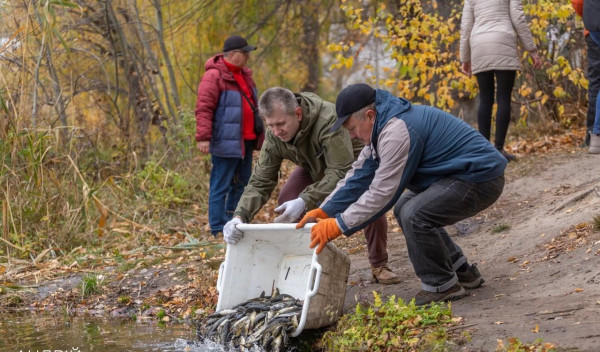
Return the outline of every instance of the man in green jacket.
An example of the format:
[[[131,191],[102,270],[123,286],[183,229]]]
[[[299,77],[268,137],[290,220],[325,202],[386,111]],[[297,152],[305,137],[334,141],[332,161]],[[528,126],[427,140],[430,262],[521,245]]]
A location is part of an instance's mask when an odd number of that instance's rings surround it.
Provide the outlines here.
[[[259,113],[265,119],[268,129],[258,162],[238,204],[232,220],[225,225],[223,231],[225,241],[230,244],[236,244],[244,233],[236,228],[237,224],[250,222],[269,198],[278,181],[280,168],[284,158],[291,161],[298,166],[292,173],[281,190],[278,199],[279,206],[274,210],[280,214],[274,222],[297,222],[307,210],[315,209],[335,188],[339,180],[343,178],[364,146],[360,142],[351,140],[349,133],[344,129],[331,132],[331,128],[337,119],[334,104],[324,101],[314,93],[293,93],[285,88],[273,87],[264,92],[259,101]],[[386,266],[388,261],[387,246],[387,221],[384,215],[364,229],[374,281],[385,284],[400,283],[400,278]]]

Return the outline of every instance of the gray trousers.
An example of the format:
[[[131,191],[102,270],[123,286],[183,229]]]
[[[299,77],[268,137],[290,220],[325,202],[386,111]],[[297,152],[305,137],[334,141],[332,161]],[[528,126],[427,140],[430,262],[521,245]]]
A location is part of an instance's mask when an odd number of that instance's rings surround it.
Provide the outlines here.
[[[423,290],[433,292],[444,292],[458,282],[455,270],[467,261],[461,249],[449,236],[444,227],[473,216],[490,206],[499,198],[504,186],[504,175],[487,182],[471,182],[450,178],[441,179],[422,192],[418,193],[408,191],[403,194],[394,207],[394,214],[405,236],[409,256],[416,274],[421,280]]]

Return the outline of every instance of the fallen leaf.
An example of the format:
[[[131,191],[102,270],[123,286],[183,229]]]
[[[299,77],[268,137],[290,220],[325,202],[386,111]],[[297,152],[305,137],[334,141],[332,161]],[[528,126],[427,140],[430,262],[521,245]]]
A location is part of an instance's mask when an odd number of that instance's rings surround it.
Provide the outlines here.
[[[533,334],[534,333],[539,333],[539,326],[537,323],[534,329],[532,329]]]
[[[581,288],[575,288],[574,292],[578,292],[576,293],[582,292],[585,290]]]
[[[500,325],[505,323],[501,321],[497,321],[493,323],[496,325]]]
[[[585,223],[582,223],[575,225],[575,228],[579,230],[584,229],[586,228],[588,224],[584,222]]]

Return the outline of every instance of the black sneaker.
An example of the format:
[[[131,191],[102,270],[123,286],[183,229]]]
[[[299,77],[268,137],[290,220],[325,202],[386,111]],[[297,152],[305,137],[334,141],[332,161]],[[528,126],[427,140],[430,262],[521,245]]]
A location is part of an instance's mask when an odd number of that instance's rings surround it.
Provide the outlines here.
[[[465,288],[469,289],[473,289],[478,287],[482,285],[485,281],[482,277],[477,267],[476,263],[473,263],[468,269],[464,271],[456,271],[458,278],[460,284]]]
[[[447,290],[443,292],[433,292],[422,290],[415,296],[415,304],[419,306],[434,302],[438,302],[454,300],[458,299],[464,296],[466,293],[463,287],[458,283],[457,283]]]
[[[587,131],[586,134],[584,141],[581,145],[580,147],[582,148],[586,148],[589,147],[590,143],[590,135],[591,131]]]

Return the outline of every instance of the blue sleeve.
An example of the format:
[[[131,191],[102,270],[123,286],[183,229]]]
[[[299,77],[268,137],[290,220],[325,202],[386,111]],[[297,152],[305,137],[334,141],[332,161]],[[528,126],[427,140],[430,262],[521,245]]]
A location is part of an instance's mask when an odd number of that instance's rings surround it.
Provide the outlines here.
[[[340,188],[336,192],[323,206],[321,209],[328,215],[331,217],[336,217],[336,215],[343,212],[352,204],[356,202],[365,191],[369,189],[379,164],[374,159],[372,155],[367,159],[366,159],[360,168],[353,169],[353,175],[347,179],[345,184]]]

